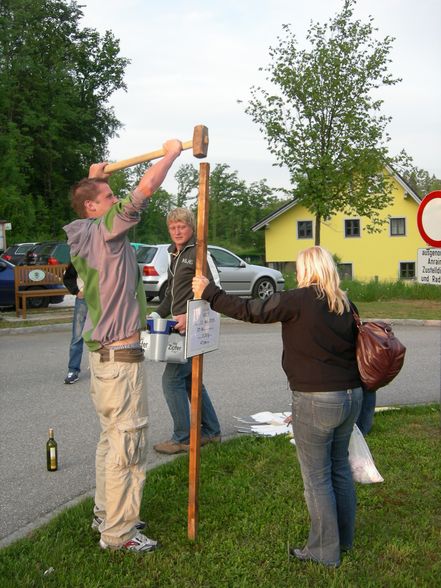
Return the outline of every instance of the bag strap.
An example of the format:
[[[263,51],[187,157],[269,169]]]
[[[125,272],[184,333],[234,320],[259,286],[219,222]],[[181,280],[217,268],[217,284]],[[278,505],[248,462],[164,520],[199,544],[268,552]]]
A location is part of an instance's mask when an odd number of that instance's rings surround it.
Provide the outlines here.
[[[350,300],[349,299],[349,303],[352,314],[356,324],[359,329],[362,325],[362,321],[359,315],[356,311],[354,306]]]

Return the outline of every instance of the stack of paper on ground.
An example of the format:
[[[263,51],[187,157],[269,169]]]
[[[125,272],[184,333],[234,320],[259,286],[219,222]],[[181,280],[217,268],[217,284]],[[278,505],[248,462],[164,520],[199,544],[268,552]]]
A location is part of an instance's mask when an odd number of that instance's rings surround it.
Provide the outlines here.
[[[292,426],[290,420],[291,412],[284,412],[276,413],[265,411],[251,415],[247,418],[233,417],[242,424],[237,427],[238,432],[266,436],[274,436],[283,434],[291,437],[290,442],[295,445],[295,441]],[[377,469],[373,460],[371,453],[362,433],[355,424],[354,429],[350,439],[349,450],[349,460],[354,481],[365,484],[381,482],[384,481]]]
[[[266,436],[274,436],[283,434],[292,436],[292,429],[291,424],[286,422],[286,419],[291,416],[291,412],[285,412],[275,413],[267,411],[262,412],[251,415],[245,419],[238,417],[233,417],[243,425],[237,427],[238,432],[249,433]]]

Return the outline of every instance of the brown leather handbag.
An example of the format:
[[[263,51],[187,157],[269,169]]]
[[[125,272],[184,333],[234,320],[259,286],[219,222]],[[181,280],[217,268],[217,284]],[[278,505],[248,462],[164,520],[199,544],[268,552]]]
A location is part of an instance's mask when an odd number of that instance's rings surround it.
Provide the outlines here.
[[[361,380],[365,389],[373,391],[385,386],[393,380],[400,371],[403,365],[406,351],[406,347],[395,337],[390,324],[380,321],[362,321],[353,307],[351,307],[353,316],[358,329],[358,334],[356,346],[356,356]]]

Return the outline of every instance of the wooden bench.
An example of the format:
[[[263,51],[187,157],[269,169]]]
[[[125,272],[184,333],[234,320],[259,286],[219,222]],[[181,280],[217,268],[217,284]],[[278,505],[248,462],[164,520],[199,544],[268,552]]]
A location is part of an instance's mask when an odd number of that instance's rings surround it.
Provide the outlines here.
[[[18,318],[21,309],[23,319],[26,319],[27,301],[28,298],[63,296],[70,293],[65,287],[62,279],[68,264],[61,264],[57,265],[48,265],[14,266],[15,296],[16,315]],[[63,288],[56,288],[54,287],[62,284]],[[20,310],[20,299],[22,304]]]

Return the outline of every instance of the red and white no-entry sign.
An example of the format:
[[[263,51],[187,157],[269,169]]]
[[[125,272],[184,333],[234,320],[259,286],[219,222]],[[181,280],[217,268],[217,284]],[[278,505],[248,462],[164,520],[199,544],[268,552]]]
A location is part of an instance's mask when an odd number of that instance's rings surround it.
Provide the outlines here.
[[[417,223],[420,234],[424,241],[433,247],[441,247],[441,191],[434,191],[425,196],[419,206],[417,216]]]

